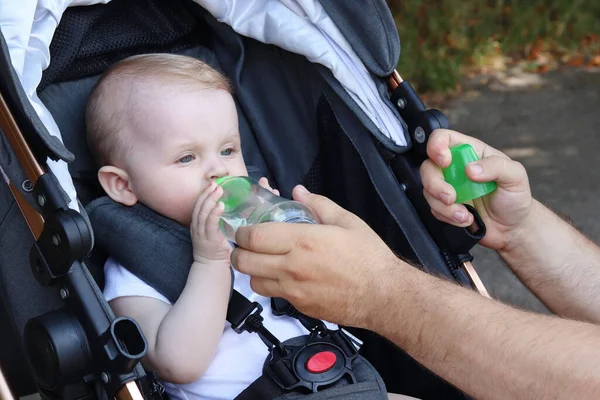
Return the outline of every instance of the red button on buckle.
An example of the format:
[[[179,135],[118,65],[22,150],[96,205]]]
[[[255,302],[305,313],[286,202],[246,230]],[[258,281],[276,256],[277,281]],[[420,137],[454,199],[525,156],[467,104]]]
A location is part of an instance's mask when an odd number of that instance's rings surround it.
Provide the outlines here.
[[[306,363],[306,368],[309,372],[314,373],[322,373],[327,371],[332,368],[335,364],[336,360],[336,354],[330,351],[323,351],[318,353],[317,353],[309,358]]]

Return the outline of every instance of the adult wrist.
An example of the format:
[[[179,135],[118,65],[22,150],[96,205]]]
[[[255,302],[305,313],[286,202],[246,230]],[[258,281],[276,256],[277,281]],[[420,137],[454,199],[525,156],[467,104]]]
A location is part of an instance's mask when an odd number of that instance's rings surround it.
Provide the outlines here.
[[[540,223],[544,209],[543,205],[536,200],[532,198],[531,210],[520,226],[515,229],[507,243],[502,249],[498,249],[498,252],[501,257],[505,259],[510,259],[516,255],[518,256],[524,252],[528,251],[529,242],[536,232],[540,227]]]
[[[402,260],[394,257],[388,264],[383,274],[377,278],[370,288],[372,294],[371,299],[366,301],[369,306],[366,310],[364,328],[368,329],[395,341],[404,342],[400,335],[406,332],[406,329],[420,321],[407,319],[406,307],[410,307],[413,302],[413,295],[415,290],[419,290],[419,275],[425,274]]]

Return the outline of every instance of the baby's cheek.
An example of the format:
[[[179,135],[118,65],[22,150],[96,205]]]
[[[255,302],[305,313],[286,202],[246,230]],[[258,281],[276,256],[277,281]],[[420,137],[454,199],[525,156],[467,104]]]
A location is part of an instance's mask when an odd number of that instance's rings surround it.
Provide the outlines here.
[[[191,188],[187,188],[187,190],[181,192],[181,196],[177,202],[180,209],[182,213],[187,218],[191,220],[194,209],[197,203],[199,197],[201,193],[201,189],[196,189],[192,190]]]

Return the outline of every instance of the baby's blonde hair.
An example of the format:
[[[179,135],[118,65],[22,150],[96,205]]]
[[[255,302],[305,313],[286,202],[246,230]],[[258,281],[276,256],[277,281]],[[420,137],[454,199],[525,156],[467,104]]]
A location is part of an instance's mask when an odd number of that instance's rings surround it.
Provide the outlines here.
[[[195,58],[176,54],[157,53],[131,56],[111,66],[102,76],[96,84],[88,100],[85,115],[88,144],[100,167],[113,163],[115,159],[120,159],[133,146],[132,132],[125,132],[125,119],[131,117],[136,110],[133,96],[147,85],[176,85],[187,90],[204,90],[208,89],[223,90],[231,93],[231,85],[223,75],[205,63]]]

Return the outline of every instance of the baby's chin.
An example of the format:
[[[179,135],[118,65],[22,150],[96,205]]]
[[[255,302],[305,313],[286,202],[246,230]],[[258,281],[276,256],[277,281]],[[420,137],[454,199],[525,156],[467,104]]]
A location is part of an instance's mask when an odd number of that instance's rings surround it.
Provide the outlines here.
[[[176,222],[180,225],[188,229],[191,227],[192,216],[192,212],[190,212],[189,216],[185,217],[181,215],[177,215],[166,213],[162,213],[158,212],[164,216]]]
[[[181,221],[177,220],[176,221],[181,225],[186,228],[190,229],[191,227],[191,223],[192,217],[190,214],[190,217],[186,219]]]

